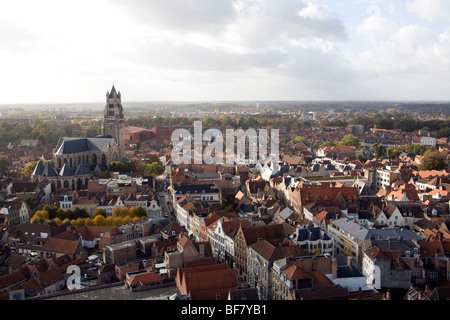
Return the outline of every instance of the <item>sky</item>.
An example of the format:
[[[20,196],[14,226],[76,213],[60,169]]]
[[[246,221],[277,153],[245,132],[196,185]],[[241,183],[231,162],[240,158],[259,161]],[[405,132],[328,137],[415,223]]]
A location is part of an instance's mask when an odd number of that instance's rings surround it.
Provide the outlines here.
[[[131,0],[62,1],[58,0],[0,0],[0,104],[104,102],[106,93],[113,85],[122,92],[122,102],[157,101],[252,101],[333,100],[450,100],[450,1],[446,0]]]

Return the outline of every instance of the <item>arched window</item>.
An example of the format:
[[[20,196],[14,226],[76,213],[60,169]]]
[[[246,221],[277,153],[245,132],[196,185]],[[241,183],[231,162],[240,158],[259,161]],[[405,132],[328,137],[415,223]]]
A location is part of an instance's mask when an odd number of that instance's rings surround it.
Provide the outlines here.
[[[105,167],[107,164],[106,162],[107,162],[105,154],[102,154],[102,163]]]
[[[93,164],[97,164],[97,155],[95,154],[93,154],[93,160],[92,158]]]

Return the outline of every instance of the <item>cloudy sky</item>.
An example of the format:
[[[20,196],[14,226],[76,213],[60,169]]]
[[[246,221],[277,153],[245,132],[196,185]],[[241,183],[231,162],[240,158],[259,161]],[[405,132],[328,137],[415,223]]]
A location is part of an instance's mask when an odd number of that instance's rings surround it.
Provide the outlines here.
[[[122,92],[124,101],[168,101],[281,100],[450,100],[450,1],[446,0],[128,0],[65,1],[57,0],[0,0],[0,104],[25,103],[103,102],[113,83]]]

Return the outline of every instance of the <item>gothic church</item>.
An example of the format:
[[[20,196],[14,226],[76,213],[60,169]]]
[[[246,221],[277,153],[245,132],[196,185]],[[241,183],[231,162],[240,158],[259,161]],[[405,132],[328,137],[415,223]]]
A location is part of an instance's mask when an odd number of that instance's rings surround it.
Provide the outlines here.
[[[111,92],[107,92],[106,99],[106,104],[104,112],[104,122],[102,128],[102,136],[91,138],[60,138],[56,147],[53,151],[53,160],[44,164],[41,162],[38,163],[31,177],[33,181],[40,181],[47,178],[51,183],[53,192],[56,188],[64,188],[68,190],[78,190],[87,185],[89,180],[97,176],[102,172],[109,169],[110,163],[114,161],[121,161],[124,156],[124,114],[121,102],[121,93],[116,91],[113,85]]]

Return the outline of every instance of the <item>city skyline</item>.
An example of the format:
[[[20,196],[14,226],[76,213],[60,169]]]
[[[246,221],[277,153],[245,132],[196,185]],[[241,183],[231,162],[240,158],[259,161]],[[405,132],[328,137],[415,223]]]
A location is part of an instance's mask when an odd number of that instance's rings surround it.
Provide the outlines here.
[[[124,3],[117,1],[78,2],[76,6],[51,0],[11,2],[0,0],[3,9],[0,13],[0,52],[2,72],[0,105],[31,103],[102,103],[104,96],[99,93],[114,84],[125,93],[124,100],[131,102],[150,101],[384,101],[446,101],[450,99],[446,84],[450,77],[450,20],[445,13],[449,12],[450,4],[446,0],[406,1],[372,0],[289,0],[285,1],[263,0],[194,0],[187,3],[180,1],[136,1]]]

